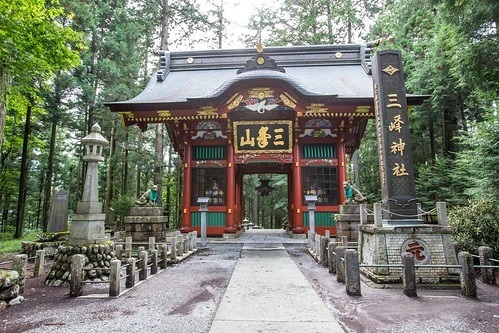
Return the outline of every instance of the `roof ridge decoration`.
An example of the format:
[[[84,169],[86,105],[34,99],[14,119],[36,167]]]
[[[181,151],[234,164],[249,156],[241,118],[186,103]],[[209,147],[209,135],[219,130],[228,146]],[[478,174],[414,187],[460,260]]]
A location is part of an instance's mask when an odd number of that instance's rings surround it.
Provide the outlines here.
[[[256,47],[257,53],[249,60],[245,64],[244,68],[240,68],[236,73],[239,74],[246,72],[255,70],[264,69],[278,71],[284,73],[286,72],[284,68],[277,66],[275,60],[271,58],[263,52],[263,44],[259,42]]]
[[[163,81],[166,77],[170,71],[170,66],[171,60],[169,51],[160,50],[159,52],[160,58],[160,67],[158,71],[157,72],[157,81]]]

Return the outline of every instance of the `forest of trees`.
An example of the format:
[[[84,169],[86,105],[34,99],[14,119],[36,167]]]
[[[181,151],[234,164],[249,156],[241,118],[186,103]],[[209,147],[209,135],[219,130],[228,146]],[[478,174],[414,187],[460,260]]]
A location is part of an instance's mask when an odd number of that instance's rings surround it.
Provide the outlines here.
[[[178,160],[161,125],[153,126],[143,134],[137,127],[124,128],[117,116],[109,112],[103,103],[128,99],[138,94],[156,69],[158,49],[189,49],[202,45],[208,48],[226,47],[226,39],[233,34],[228,28],[237,18],[228,16],[226,9],[237,1],[219,0],[12,0],[0,2],[0,203],[2,230],[20,239],[24,229],[46,229],[52,192],[59,187],[70,192],[70,210],[74,211],[82,192],[84,167],[80,141],[97,121],[110,143],[101,172],[101,196],[106,212],[112,207],[120,220],[136,197],[152,182],[160,184],[164,209],[171,217],[171,228],[178,225],[182,178]],[[376,49],[400,49],[404,58],[407,92],[432,96],[421,106],[409,111],[418,195],[426,209],[433,207],[436,201],[448,201],[451,218],[458,231],[457,238],[474,246],[487,243],[499,252],[499,131],[498,127],[499,59],[498,23],[499,5],[496,0],[281,0],[255,10],[245,33],[236,37],[249,48],[261,41],[265,45],[306,45],[376,41]],[[351,157],[356,184],[373,202],[380,199],[375,132],[370,123],[360,149]],[[248,206],[261,205],[260,224],[274,226],[285,220],[287,203],[283,202],[286,179],[274,176],[271,183],[276,189],[272,200],[254,201]],[[249,177],[245,182],[258,184],[257,179]]]

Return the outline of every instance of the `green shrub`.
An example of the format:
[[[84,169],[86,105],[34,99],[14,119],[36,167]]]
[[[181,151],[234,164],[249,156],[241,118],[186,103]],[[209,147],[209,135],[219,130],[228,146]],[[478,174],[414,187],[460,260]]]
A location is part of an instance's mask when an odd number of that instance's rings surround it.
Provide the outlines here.
[[[478,246],[487,246],[491,247],[496,258],[499,254],[499,200],[495,199],[484,199],[469,201],[468,205],[455,207],[449,210],[449,224],[454,227],[456,232],[454,236],[454,240],[463,244],[465,250],[471,253],[477,253]]]

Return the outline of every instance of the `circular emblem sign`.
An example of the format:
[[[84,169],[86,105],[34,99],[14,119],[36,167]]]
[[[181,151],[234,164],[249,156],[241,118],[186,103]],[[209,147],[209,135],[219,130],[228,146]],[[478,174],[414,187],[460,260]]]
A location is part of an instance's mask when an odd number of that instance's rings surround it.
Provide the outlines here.
[[[415,264],[422,265],[428,263],[430,258],[430,251],[428,246],[423,240],[411,238],[406,240],[403,244],[401,250],[401,254],[406,252],[414,254]]]

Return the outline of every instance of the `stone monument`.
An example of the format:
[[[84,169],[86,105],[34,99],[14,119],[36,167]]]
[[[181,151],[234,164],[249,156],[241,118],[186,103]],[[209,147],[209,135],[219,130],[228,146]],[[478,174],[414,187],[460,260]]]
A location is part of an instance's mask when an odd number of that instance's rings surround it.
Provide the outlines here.
[[[70,276],[71,259],[74,254],[80,254],[86,256],[84,279],[91,280],[108,281],[110,262],[116,258],[113,244],[105,234],[105,216],[102,212],[102,204],[98,199],[98,163],[104,161],[102,154],[103,147],[107,146],[108,142],[101,134],[101,129],[98,124],[94,124],[91,129],[91,133],[82,139],[86,152],[83,160],[87,162],[87,169],[82,198],[77,204],[76,214],[72,215],[72,221],[69,240],[67,246],[59,246],[55,255],[54,262],[46,278],[45,283],[51,286],[60,286],[69,282]]]
[[[68,230],[68,211],[69,195],[69,191],[62,189],[56,189],[53,194],[48,224],[47,227],[47,232],[51,233],[64,232]]]
[[[416,198],[406,96],[402,63],[400,52],[388,50],[376,53],[372,62],[374,99],[382,195],[382,203],[374,203],[374,224],[367,224],[365,205],[361,205],[359,235],[360,263],[374,267],[363,269],[363,273],[377,282],[399,282],[401,278],[401,268],[388,267],[388,265],[401,265],[403,253],[413,253],[417,265],[458,265],[457,258],[453,249],[451,237],[453,229],[447,226],[445,203],[438,205],[439,225],[428,225],[423,222]],[[419,280],[423,282],[440,282],[458,279],[455,269],[433,267],[417,269]]]

